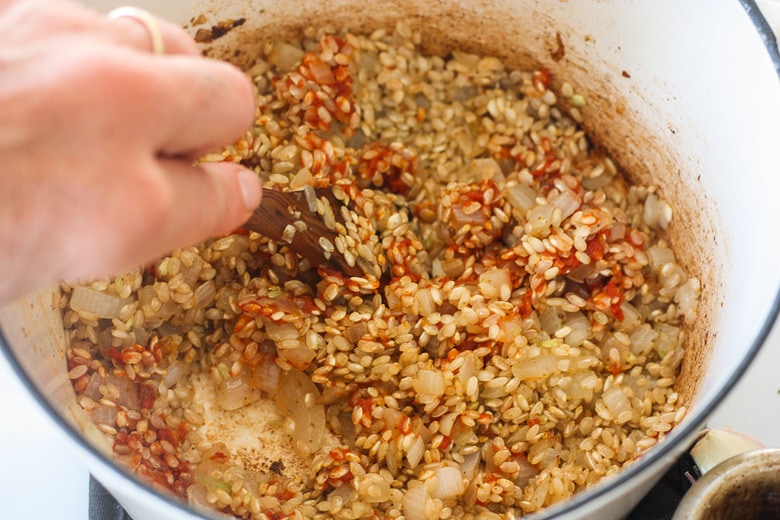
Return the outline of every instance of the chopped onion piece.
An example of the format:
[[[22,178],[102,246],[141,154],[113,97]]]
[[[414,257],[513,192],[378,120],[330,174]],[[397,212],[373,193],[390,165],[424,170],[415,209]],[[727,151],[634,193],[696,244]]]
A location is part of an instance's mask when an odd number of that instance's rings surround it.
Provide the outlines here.
[[[363,338],[363,336],[370,332],[369,330],[367,322],[360,322],[356,324],[347,328],[345,335],[348,340],[352,343],[356,343]]]
[[[213,506],[212,508],[207,499],[207,489],[205,485],[198,483],[191,485],[187,488],[187,498],[188,504],[198,510],[204,511],[213,511]]]
[[[476,359],[474,355],[470,350],[458,356],[464,358],[464,360],[460,367],[458,374],[459,378],[463,384],[467,384],[470,378],[476,376],[477,372]]]
[[[556,307],[545,307],[540,313],[539,317],[542,329],[550,335],[552,335],[563,326],[562,319],[562,311]]]
[[[384,479],[379,473],[370,473],[357,481],[357,489],[360,497],[369,503],[380,503],[391,499],[391,486],[389,481]]]
[[[269,356],[265,356],[262,361],[255,369],[252,374],[251,382],[254,387],[266,392],[271,396],[275,396],[278,391],[281,375],[281,369],[277,363]]]
[[[296,369],[292,369],[282,375],[278,392],[275,398],[277,405],[284,416],[290,418],[294,423],[293,436],[293,446],[300,455],[308,456],[320,449],[320,442],[326,426],[326,419],[325,410],[321,395],[316,386],[306,374]]]
[[[518,378],[522,380],[528,380],[541,379],[549,376],[556,372],[558,359],[552,355],[540,355],[533,358],[521,360],[520,362],[512,366],[512,373]]]
[[[100,386],[105,384],[105,378],[98,373],[100,372],[93,372],[89,377],[88,384],[86,388],[82,393],[94,401],[98,401],[102,396],[100,392]]]
[[[677,289],[674,298],[678,305],[678,313],[684,316],[685,322],[689,324],[695,320],[698,301],[701,285],[697,278],[691,277],[682,285]]]
[[[659,245],[655,245],[647,249],[646,254],[651,267],[655,269],[659,269],[664,265],[675,262],[675,256],[671,249],[667,247]]]
[[[194,292],[197,307],[202,308],[206,308],[214,301],[216,294],[216,289],[213,280],[208,280],[200,285]]]
[[[416,468],[424,456],[425,450],[425,443],[421,435],[415,435],[407,451],[406,456],[409,465],[412,469]]]
[[[481,452],[478,450],[463,456],[464,460],[460,465],[460,470],[462,474],[466,479],[471,480],[475,477],[479,468],[479,464],[481,460]]]
[[[615,329],[621,331],[631,331],[641,323],[642,318],[638,310],[630,303],[626,301],[622,301],[620,307],[623,314],[623,321],[615,321]]]
[[[442,260],[440,265],[443,273],[447,276],[454,279],[459,277],[465,271],[465,266],[463,260],[459,258],[455,258],[448,260]]]
[[[437,482],[435,487],[431,494],[432,498],[448,499],[457,497],[465,492],[465,484],[463,480],[463,475],[460,469],[454,466],[445,466],[438,469],[434,472]]]
[[[261,396],[260,390],[252,387],[250,383],[250,376],[247,372],[243,372],[237,377],[233,377],[222,375],[217,376],[219,380],[215,386],[217,400],[220,406],[225,410],[235,410],[241,408],[258,400]]]
[[[485,298],[507,300],[511,297],[512,288],[511,281],[511,276],[508,268],[493,268],[480,274],[478,284],[480,291]]]
[[[571,331],[565,338],[566,343],[570,346],[575,347],[579,347],[584,341],[592,336],[592,329],[589,320],[580,312],[577,312],[568,314],[565,324],[570,327]]]
[[[431,518],[438,518],[438,516],[433,517],[428,515],[429,509],[431,505],[430,495],[427,486],[423,485],[409,488],[404,495],[403,502],[403,513],[407,520],[427,520]]]
[[[513,460],[519,465],[519,471],[514,477],[514,484],[522,488],[526,486],[530,480],[539,474],[539,470],[524,457],[519,457]]]
[[[180,381],[183,376],[188,373],[189,369],[188,364],[178,360],[171,363],[167,368],[167,372],[163,378],[163,382],[167,388],[171,388]]]
[[[114,386],[118,391],[119,396],[116,400],[117,404],[124,406],[131,410],[139,411],[141,406],[139,398],[137,385],[132,381],[126,377],[117,376],[115,372],[109,370],[106,375],[106,383]]]
[[[444,379],[441,371],[433,369],[422,369],[415,374],[413,383],[415,391],[421,394],[425,394],[437,396],[443,395],[444,391]]]
[[[289,72],[296,68],[301,61],[305,53],[302,49],[285,42],[276,41],[268,57],[268,61],[282,72]]]
[[[72,310],[79,312],[86,312],[94,314],[99,318],[113,319],[119,317],[121,309],[133,300],[129,298],[122,298],[116,295],[107,294],[85,286],[76,286],[73,289],[70,301],[70,306]]]
[[[630,348],[633,354],[639,355],[648,353],[652,347],[652,345],[658,336],[658,332],[654,330],[650,324],[644,323],[635,329],[630,335],[631,344]]]
[[[268,321],[265,324],[266,331],[269,338],[276,342],[280,342],[286,340],[297,340],[299,337],[299,332],[294,323],[284,323],[278,324]]]
[[[536,206],[536,197],[537,195],[534,189],[527,185],[523,184],[518,184],[511,187],[506,190],[506,198],[510,204],[524,214],[534,207]]]
[[[414,295],[419,305],[419,311],[421,316],[428,316],[436,311],[436,306],[431,289],[427,288],[423,288],[418,290]]]
[[[549,203],[550,205],[561,210],[562,218],[567,218],[578,210],[580,206],[580,199],[570,191],[563,191]]]
[[[313,60],[307,64],[314,80],[321,85],[336,84],[336,79],[329,64],[318,60]]]
[[[617,386],[612,386],[602,394],[603,401],[613,418],[617,418],[624,412],[631,411],[631,407],[630,402],[621,387]]]
[[[300,370],[304,370],[308,367],[315,356],[315,352],[307,347],[305,344],[299,344],[299,346],[291,348],[278,348],[277,352],[281,360],[286,361],[295,368]]]
[[[97,425],[105,425],[114,426],[117,413],[117,406],[99,405],[88,412],[91,421]]]

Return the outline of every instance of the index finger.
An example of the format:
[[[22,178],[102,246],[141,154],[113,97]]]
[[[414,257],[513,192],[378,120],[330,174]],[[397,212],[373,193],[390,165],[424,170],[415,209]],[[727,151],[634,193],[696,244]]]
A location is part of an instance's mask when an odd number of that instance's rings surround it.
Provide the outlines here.
[[[195,42],[185,30],[144,10],[129,6],[124,6],[109,12],[106,18],[101,21],[101,36],[146,52],[159,50],[159,54],[199,54],[200,52]]]
[[[159,78],[162,80],[159,104],[150,116],[158,122],[157,148],[163,155],[195,157],[234,141],[250,128],[255,119],[256,109],[255,91],[250,79],[239,69],[225,62],[210,59],[179,56],[165,56],[161,63],[167,73]]]

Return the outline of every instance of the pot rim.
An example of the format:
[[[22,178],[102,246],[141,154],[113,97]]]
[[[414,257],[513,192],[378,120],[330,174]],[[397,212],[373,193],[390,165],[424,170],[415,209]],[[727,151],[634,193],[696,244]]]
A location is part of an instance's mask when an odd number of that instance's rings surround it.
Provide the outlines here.
[[[594,488],[577,494],[562,503],[553,505],[528,516],[528,518],[556,518],[571,512],[588,502],[615,493],[617,489],[658,461],[670,458],[679,443],[694,436],[706,419],[742,377],[766,341],[780,313],[780,287],[778,287],[772,304],[759,331],[753,340],[746,354],[725,384],[682,425],[673,429],[674,437],[666,440],[647,452],[640,463],[630,465]],[[44,396],[24,370],[12,350],[0,324],[0,350],[7,359],[12,370],[34,399],[61,430],[90,456],[136,490],[144,492],[167,505],[196,518],[207,519],[211,516],[207,512],[189,507],[186,503],[177,499],[150,486],[135,475],[118,466],[115,461],[88,442],[74,428]],[[780,79],[780,51],[777,38],[754,0],[738,0],[755,27],[764,44],[777,74]]]

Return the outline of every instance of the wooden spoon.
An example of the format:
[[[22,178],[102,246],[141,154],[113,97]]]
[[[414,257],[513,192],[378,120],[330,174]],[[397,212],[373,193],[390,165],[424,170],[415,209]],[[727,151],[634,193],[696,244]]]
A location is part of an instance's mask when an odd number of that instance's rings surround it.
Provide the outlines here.
[[[313,199],[311,191],[307,197],[304,191],[282,192],[266,189],[263,193],[262,202],[243,227],[258,232],[288,247],[303,258],[308,259],[314,267],[329,267],[350,276],[365,276],[366,272],[356,263],[350,265],[338,249],[333,248],[339,233],[326,225],[322,217],[313,206]],[[335,218],[340,219],[340,208],[345,203],[337,199],[330,188],[319,188],[311,190],[318,200],[323,197],[330,202]]]

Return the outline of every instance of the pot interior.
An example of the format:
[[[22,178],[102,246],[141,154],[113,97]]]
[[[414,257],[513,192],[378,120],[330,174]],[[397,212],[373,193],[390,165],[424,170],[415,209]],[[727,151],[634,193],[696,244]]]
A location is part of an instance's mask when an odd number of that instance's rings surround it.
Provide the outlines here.
[[[739,3],[678,2],[633,2],[607,1],[539,3],[507,0],[470,2],[413,0],[376,3],[342,0],[325,2],[249,0],[245,1],[139,2],[195,32],[222,23],[243,19],[243,23],[203,47],[207,54],[243,65],[250,63],[265,40],[294,35],[312,23],[363,32],[390,27],[401,20],[422,33],[426,49],[440,54],[455,48],[498,57],[512,67],[549,69],[554,91],[567,81],[588,100],[582,111],[584,126],[593,142],[608,151],[630,178],[640,183],[658,186],[675,213],[667,234],[681,263],[703,283],[697,321],[687,330],[688,346],[677,389],[689,410],[688,417],[667,442],[691,433],[742,371],[762,340],[776,312],[780,272],[772,263],[780,256],[780,245],[772,237],[780,179],[775,148],[780,129],[780,92],[776,70],[752,22]],[[34,389],[69,428],[89,438],[91,445],[104,454],[111,451],[75,402],[64,360],[65,343],[62,327],[51,304],[54,288],[32,295],[1,311],[0,324],[10,351]],[[652,452],[636,465],[649,465],[654,459]],[[101,9],[115,7],[107,2],[92,2]]]

